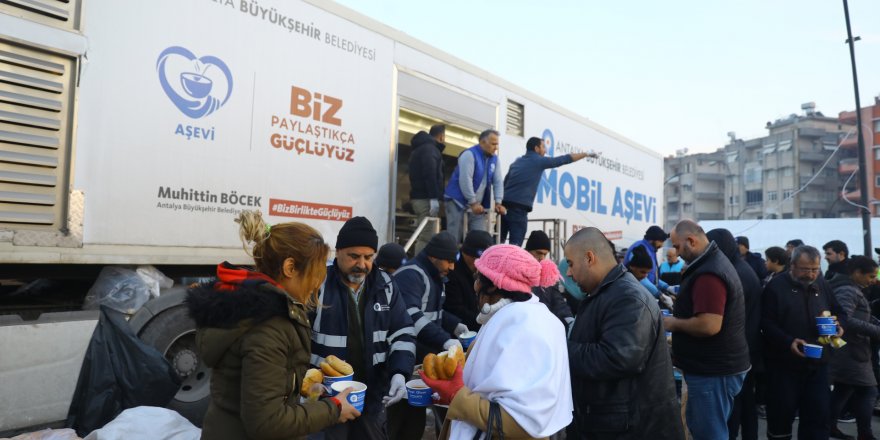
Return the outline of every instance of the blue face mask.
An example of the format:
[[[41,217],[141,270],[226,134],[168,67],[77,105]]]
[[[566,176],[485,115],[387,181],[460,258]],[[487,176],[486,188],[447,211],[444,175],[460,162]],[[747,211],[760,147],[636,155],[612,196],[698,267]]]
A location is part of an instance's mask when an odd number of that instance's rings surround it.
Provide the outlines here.
[[[558,263],[558,268],[563,277],[563,283],[565,288],[569,295],[580,301],[584,299],[586,295],[579,287],[575,281],[569,276],[565,275],[568,270],[568,262],[564,259]]]

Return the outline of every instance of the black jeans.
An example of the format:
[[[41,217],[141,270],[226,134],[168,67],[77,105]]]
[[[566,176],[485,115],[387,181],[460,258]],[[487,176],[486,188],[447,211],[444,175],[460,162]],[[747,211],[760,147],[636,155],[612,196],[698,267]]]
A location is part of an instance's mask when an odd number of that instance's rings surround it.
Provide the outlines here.
[[[735,398],[734,405],[731,415],[728,421],[729,440],[736,440],[739,432],[740,426],[742,426],[742,440],[757,440],[758,436],[758,423],[755,388],[756,384],[755,379],[756,375],[754,371],[749,371],[744,381],[739,395]]]
[[[766,390],[767,438],[777,440],[792,438],[792,425],[795,415],[799,414],[798,440],[825,440],[829,439],[830,387],[828,377],[828,368],[826,364],[814,365],[801,369],[791,369],[768,361],[766,371],[767,385]]]
[[[858,434],[858,439],[872,439],[871,421],[874,403],[877,393],[876,387],[872,386],[860,386],[837,383],[835,383],[831,398],[831,421],[834,426],[837,420],[847,403],[850,403],[849,407],[852,411],[856,419]]]

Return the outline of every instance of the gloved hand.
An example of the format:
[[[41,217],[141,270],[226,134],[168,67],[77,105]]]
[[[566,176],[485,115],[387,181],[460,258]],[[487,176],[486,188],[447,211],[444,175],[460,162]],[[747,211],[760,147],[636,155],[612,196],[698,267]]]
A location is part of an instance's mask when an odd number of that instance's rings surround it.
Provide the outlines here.
[[[437,399],[437,403],[447,405],[449,405],[452,400],[460,389],[464,386],[463,381],[463,371],[461,365],[458,365],[452,378],[448,380],[440,380],[428,378],[424,371],[419,371],[423,381],[436,393],[439,395],[439,399]]]
[[[406,394],[405,379],[403,375],[399,374],[396,374],[391,378],[389,392],[387,396],[383,397],[383,405],[387,407],[400,401]]]
[[[464,324],[463,323],[459,323],[454,330],[454,336],[458,337],[465,333],[469,331],[468,327]]]
[[[461,342],[457,339],[448,339],[443,345],[443,349],[445,350],[449,350],[451,346],[458,345],[460,349],[461,348],[462,348]]]
[[[429,216],[432,217],[437,217],[439,213],[439,207],[440,207],[438,199],[430,199],[429,204]]]
[[[659,298],[661,303],[665,306],[670,310],[672,310],[674,306],[673,301],[671,297],[665,294],[661,293]]]

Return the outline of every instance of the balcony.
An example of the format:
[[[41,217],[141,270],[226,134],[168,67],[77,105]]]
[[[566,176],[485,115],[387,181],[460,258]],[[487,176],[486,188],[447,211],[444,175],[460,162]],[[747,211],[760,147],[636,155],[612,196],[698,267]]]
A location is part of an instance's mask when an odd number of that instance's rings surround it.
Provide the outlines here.
[[[799,176],[799,180],[800,184],[799,186],[805,186],[809,181],[811,187],[823,187],[831,183],[830,179],[824,175],[817,175],[810,183],[812,176],[807,175],[803,175]]]
[[[848,158],[846,159],[841,159],[839,163],[838,169],[840,174],[845,175],[850,175],[858,169],[858,158]]]
[[[705,212],[697,213],[696,221],[709,220],[724,220],[724,216],[723,213],[714,212],[710,213]]]
[[[725,181],[725,174],[718,172],[720,173],[697,173],[696,177],[698,181],[700,180]]]
[[[858,135],[854,132],[850,134],[844,138],[841,143],[841,148],[850,149],[854,149],[858,147]]]
[[[839,119],[841,123],[846,124],[856,124],[857,120],[857,116],[855,111],[847,111],[839,113]]]
[[[800,201],[800,209],[805,210],[811,210],[826,211],[830,207],[833,202],[829,203],[830,202],[812,201]]]
[[[824,162],[828,157],[828,153],[824,152],[800,152],[799,156],[799,160],[809,162]]]
[[[697,200],[723,200],[724,196],[722,192],[698,192],[695,194]]]
[[[828,133],[823,129],[808,127],[803,127],[798,130],[798,135],[802,137],[821,137]]]
[[[671,194],[665,196],[665,199],[667,203],[676,203],[680,201],[680,195],[678,194]]]
[[[860,191],[858,190],[853,190],[855,191],[847,192],[845,195],[846,199],[853,202],[860,202],[861,196]]]

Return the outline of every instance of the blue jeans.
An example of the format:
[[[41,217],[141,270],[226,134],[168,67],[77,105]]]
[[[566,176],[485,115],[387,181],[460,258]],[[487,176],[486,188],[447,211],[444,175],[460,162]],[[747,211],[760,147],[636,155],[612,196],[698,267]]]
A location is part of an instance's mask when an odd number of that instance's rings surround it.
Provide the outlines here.
[[[445,202],[447,229],[459,243],[463,243],[463,224],[465,212],[468,211],[468,231],[473,230],[479,230],[488,231],[488,226],[487,222],[488,218],[486,214],[475,215],[470,212],[470,208],[462,208],[454,200],[446,199]]]
[[[512,207],[507,209],[507,213],[501,218],[501,243],[503,243],[508,239],[508,233],[510,237],[509,244],[519,246],[523,244],[527,228],[528,217],[528,212],[520,208]]]
[[[735,397],[741,390],[746,374],[745,372],[727,376],[707,376],[685,373],[684,377],[688,393],[688,399],[686,409],[686,422],[694,440],[728,440],[729,436],[728,431],[727,421],[732,411]]]

